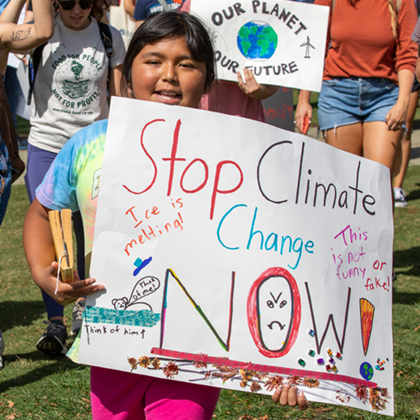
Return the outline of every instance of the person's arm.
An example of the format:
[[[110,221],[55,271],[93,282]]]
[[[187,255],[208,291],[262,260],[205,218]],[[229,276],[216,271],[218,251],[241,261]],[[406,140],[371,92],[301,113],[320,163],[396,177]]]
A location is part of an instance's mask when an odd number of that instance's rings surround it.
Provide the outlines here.
[[[33,15],[32,4],[31,0],[27,0],[26,10],[25,14],[24,23],[33,22],[34,18]]]
[[[420,45],[419,47],[419,58],[417,60],[416,70],[416,74],[417,80],[420,80],[419,78],[420,76]]]
[[[26,1],[27,0],[11,0],[8,4],[4,10],[0,15],[0,22],[6,22],[17,23],[22,9]]]
[[[241,72],[237,72],[238,84],[239,88],[248,96],[254,99],[264,100],[276,93],[280,86],[269,85],[265,85],[259,84],[256,80],[254,75],[252,71],[246,68],[245,67],[243,71],[244,75],[243,79],[240,73]]]
[[[135,21],[135,28],[138,29],[145,20],[147,16],[146,11],[144,8],[144,1],[140,0],[136,0],[135,8],[134,9],[133,18]]]
[[[117,67],[111,69],[110,75],[109,88],[109,92],[110,96],[121,96],[120,85],[122,74],[122,64],[118,66],[115,66]]]
[[[133,0],[124,0],[124,8],[128,15],[132,18],[133,18],[135,7],[135,0],[133,3]]]
[[[0,22],[0,46],[8,52],[23,53],[43,43],[53,36],[54,30],[52,4],[50,0],[33,0],[34,18],[35,22],[32,24],[27,24],[17,25],[13,23]]]
[[[303,128],[306,115],[309,119],[310,122],[312,118],[312,108],[310,104],[310,98],[311,92],[309,91],[301,90],[299,94],[298,102],[295,114],[295,124],[301,134],[304,132]]]
[[[63,305],[71,303],[79,298],[105,289],[104,285],[94,284],[96,280],[90,278],[79,282],[77,275],[74,283],[64,283],[60,280],[58,283],[58,289],[55,295],[55,291],[57,284],[57,276],[58,264],[55,260],[55,254],[53,242],[48,216],[49,209],[41,205],[37,198],[31,205],[25,218],[23,230],[23,241],[25,253],[31,270],[32,276],[36,284],[50,296],[59,303]]]
[[[390,110],[385,118],[389,130],[395,131],[399,130],[406,121],[410,97],[414,79],[414,75],[412,71],[407,69],[403,69],[398,72],[399,93],[397,102]]]
[[[418,42],[418,36],[416,40],[417,24],[417,10],[413,1],[403,1],[398,12],[398,42],[396,43],[394,63],[398,76],[399,93],[397,102],[394,106],[388,113],[385,119],[389,130],[395,131],[400,129],[405,122],[407,116],[410,97],[413,84],[415,68],[417,60],[417,47],[413,41]]]

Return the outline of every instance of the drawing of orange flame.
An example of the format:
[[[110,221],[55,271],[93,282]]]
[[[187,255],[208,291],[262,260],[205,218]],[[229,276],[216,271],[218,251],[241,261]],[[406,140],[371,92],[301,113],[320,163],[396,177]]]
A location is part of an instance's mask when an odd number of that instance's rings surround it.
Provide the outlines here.
[[[375,307],[367,299],[361,298],[360,301],[360,310],[361,324],[362,336],[363,348],[365,356],[367,355],[372,329],[374,317]]]

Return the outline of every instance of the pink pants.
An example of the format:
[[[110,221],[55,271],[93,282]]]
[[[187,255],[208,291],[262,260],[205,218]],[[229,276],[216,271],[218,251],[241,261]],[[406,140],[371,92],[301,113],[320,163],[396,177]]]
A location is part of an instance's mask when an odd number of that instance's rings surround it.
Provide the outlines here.
[[[169,379],[159,379],[151,377],[96,367],[91,367],[91,399],[93,420],[168,420],[172,419],[189,420],[211,420],[221,390],[215,387],[179,382]]]

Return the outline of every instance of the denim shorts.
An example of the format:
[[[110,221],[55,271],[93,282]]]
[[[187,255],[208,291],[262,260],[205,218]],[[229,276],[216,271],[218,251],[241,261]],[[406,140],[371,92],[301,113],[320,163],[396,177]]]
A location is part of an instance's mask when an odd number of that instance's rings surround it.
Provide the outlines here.
[[[11,192],[12,176],[11,162],[10,160],[7,148],[0,134],[0,226],[2,222],[6,211],[6,209]]]
[[[318,103],[318,117],[320,130],[327,130],[338,127],[363,122],[381,121],[385,122],[385,118],[390,109],[396,104],[398,98],[399,90],[398,86],[390,80],[375,78],[335,78],[323,81]]]

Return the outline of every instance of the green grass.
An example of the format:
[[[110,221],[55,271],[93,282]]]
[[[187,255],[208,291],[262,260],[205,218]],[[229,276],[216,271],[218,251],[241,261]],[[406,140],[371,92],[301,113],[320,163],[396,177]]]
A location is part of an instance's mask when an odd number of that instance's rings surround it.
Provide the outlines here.
[[[7,215],[0,229],[0,287],[1,293],[0,324],[5,340],[5,367],[0,373],[0,418],[8,420],[21,419],[90,419],[89,386],[89,369],[72,363],[64,357],[58,358],[48,358],[36,350],[35,344],[44,328],[43,321],[46,316],[39,289],[33,284],[23,251],[21,237],[24,215],[29,206],[24,185],[13,187]],[[408,194],[409,206],[405,209],[397,209],[395,213],[395,245],[394,262],[398,280],[394,286],[393,314],[394,318],[396,420],[420,420],[420,181],[420,167],[412,166],[408,171],[404,187]],[[304,412],[291,408],[281,409],[266,396],[223,390],[215,412],[214,419],[262,419],[267,420],[284,419],[386,419],[387,417],[358,410],[314,403]],[[71,320],[71,307],[65,309],[65,315]]]
[[[17,124],[16,131],[18,136],[22,136],[27,137],[29,134],[30,129],[30,125],[29,121],[18,116],[17,117]]]

